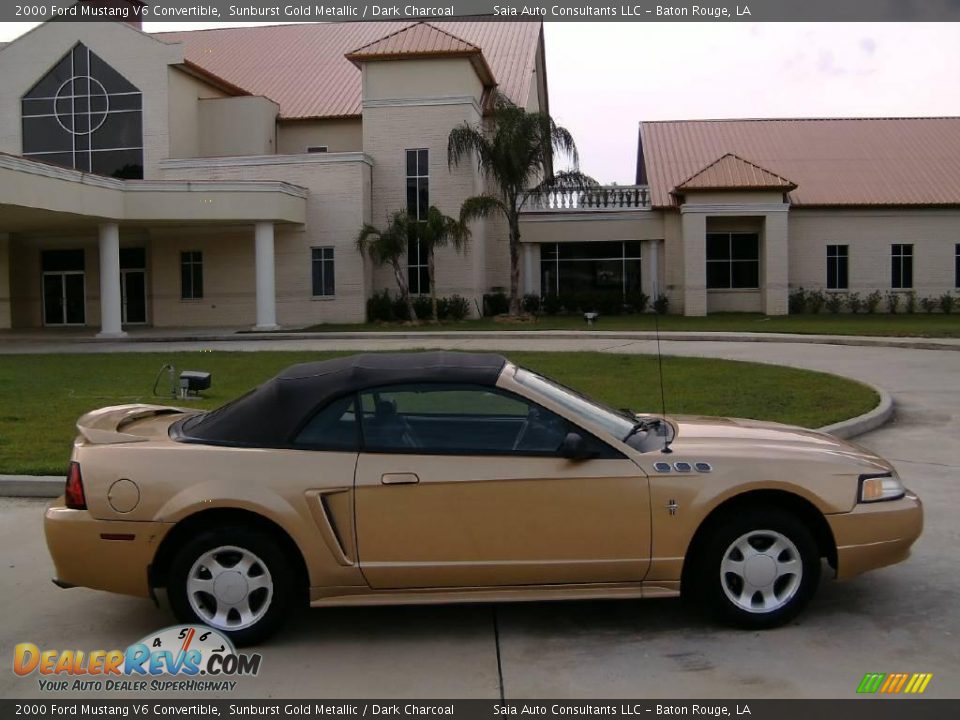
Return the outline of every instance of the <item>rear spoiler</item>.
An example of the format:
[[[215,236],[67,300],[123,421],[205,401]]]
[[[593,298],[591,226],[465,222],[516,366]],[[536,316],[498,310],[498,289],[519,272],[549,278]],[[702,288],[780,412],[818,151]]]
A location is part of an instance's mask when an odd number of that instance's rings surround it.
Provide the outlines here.
[[[91,444],[111,444],[147,441],[147,437],[121,432],[122,428],[130,423],[150,417],[168,414],[179,414],[191,411],[185,409],[158,405],[138,404],[129,404],[102,408],[85,414],[77,420],[77,431]]]

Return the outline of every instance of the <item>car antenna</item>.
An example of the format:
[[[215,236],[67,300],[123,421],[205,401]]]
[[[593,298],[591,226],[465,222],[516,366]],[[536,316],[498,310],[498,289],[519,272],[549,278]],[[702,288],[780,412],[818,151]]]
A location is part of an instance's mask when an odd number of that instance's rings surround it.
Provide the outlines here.
[[[661,399],[661,411],[664,434],[664,444],[661,452],[667,454],[672,453],[667,437],[665,425],[666,425],[666,410],[664,382],[662,367],[662,356],[660,342],[659,319],[659,312],[655,306],[654,311],[656,340],[657,348],[658,371]]]

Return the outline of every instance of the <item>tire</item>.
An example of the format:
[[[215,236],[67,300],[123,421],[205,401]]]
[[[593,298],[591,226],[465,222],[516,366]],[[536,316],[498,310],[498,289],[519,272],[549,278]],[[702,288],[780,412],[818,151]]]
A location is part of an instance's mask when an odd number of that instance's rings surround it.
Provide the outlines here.
[[[819,582],[821,565],[820,554],[812,533],[794,514],[775,507],[757,507],[742,510],[724,517],[712,526],[701,544],[690,579],[695,585],[694,592],[716,616],[727,623],[750,629],[766,629],[783,625],[797,615],[811,598]]]
[[[207,625],[225,634],[239,647],[259,643],[277,632],[293,607],[296,595],[295,571],[275,537],[262,529],[240,526],[222,526],[205,531],[195,536],[178,549],[172,560],[167,585],[168,598],[175,616],[180,622]]]

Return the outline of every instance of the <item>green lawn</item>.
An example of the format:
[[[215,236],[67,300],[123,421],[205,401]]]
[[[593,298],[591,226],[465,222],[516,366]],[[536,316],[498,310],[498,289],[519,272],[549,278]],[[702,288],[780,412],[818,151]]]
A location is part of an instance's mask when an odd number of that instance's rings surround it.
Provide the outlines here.
[[[948,315],[940,314],[880,314],[868,315],[832,314],[773,316],[745,313],[723,313],[700,317],[687,317],[676,315],[659,316],[660,331],[755,332],[904,337],[949,338],[960,337],[960,313]],[[440,330],[449,331],[489,330],[512,331],[547,330],[619,330],[654,331],[656,319],[652,314],[602,317],[595,325],[588,325],[581,316],[542,316],[535,322],[502,322],[487,318],[460,322],[422,323],[416,326],[396,323],[386,324],[324,324],[312,326],[304,331],[316,332]]]
[[[107,405],[140,402],[177,403],[150,395],[154,378],[163,363],[173,363],[180,369],[201,369],[213,372],[213,386],[206,399],[188,404],[205,408],[217,406],[265,380],[290,363],[329,358],[341,353],[278,352],[198,352],[169,354],[100,354],[0,356],[0,474],[62,474],[68,459],[76,418],[86,411]],[[669,357],[663,362],[668,413],[717,414],[775,420],[810,427],[821,426],[868,411],[878,400],[874,392],[863,385],[830,375],[774,366],[716,360]],[[660,403],[656,357],[591,353],[553,353],[513,352],[509,358],[617,407],[629,407],[638,411],[659,411]]]

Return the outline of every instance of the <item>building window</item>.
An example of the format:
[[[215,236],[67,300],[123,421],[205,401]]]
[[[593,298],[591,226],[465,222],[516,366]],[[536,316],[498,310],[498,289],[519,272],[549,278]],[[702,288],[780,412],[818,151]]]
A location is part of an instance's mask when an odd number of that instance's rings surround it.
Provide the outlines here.
[[[198,251],[181,252],[181,300],[203,299],[203,267],[202,252]]]
[[[708,289],[759,289],[759,236],[755,233],[708,233],[706,237],[706,284]]]
[[[550,243],[541,245],[541,291],[543,295],[575,295],[594,292],[617,292],[625,299],[630,295],[641,291],[641,243],[637,241],[620,242],[596,242]]]
[[[848,289],[848,245],[827,245],[827,289]]]
[[[893,244],[891,251],[891,287],[894,289],[909,289],[913,287],[913,244]]]
[[[960,243],[955,245],[955,287],[960,288]]]
[[[429,206],[429,190],[428,149],[407,149],[406,154],[406,183],[407,211],[410,216],[419,222],[425,220]],[[407,260],[409,289],[412,294],[425,294],[430,292],[426,253],[422,253],[418,238],[411,238],[408,242]]]
[[[312,248],[312,296],[317,297],[331,297],[335,295],[334,250],[331,246],[330,247]]]
[[[97,174],[127,179],[143,178],[143,137],[142,96],[139,90],[84,45],[77,43],[21,100],[22,132],[22,150],[25,157]]]

